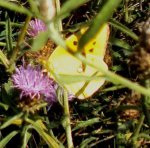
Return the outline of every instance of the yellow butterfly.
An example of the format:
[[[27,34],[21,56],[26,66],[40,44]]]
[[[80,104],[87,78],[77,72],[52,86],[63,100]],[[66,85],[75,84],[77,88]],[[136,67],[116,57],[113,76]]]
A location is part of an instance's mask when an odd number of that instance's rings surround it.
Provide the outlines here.
[[[71,54],[66,50],[60,46],[58,46],[53,52],[50,56],[47,62],[48,69],[54,73],[58,76],[61,75],[69,76],[74,76],[74,80],[78,76],[86,76],[90,77],[95,76],[99,76],[98,79],[92,80],[91,81],[83,80],[76,82],[68,83],[64,84],[65,88],[67,89],[69,93],[74,95],[78,98],[80,99],[84,99],[89,97],[95,93],[104,83],[105,82],[105,78],[101,77],[103,74],[99,72],[94,68],[90,66],[86,65],[85,65],[79,60]],[[108,69],[108,65],[104,62],[104,58],[107,44],[109,35],[109,28],[108,24],[105,24],[97,33],[95,37],[94,38],[90,40],[90,42],[86,44],[84,48],[82,53],[85,57],[85,58],[89,60],[94,64],[99,64]],[[67,46],[73,51],[77,51],[78,43],[81,36],[85,32],[87,28],[82,28],[84,29],[81,29],[80,33],[74,34],[67,38],[66,41]],[[52,77],[57,81],[54,75],[50,75]]]

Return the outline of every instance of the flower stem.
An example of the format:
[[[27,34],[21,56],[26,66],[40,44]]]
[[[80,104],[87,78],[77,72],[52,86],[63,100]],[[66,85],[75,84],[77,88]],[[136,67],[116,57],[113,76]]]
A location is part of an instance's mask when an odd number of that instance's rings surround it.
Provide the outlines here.
[[[65,121],[65,126],[66,134],[67,138],[68,148],[73,148],[74,147],[73,144],[71,131],[70,120],[69,106],[68,99],[68,94],[66,90],[64,88],[64,107]]]
[[[137,147],[137,141],[141,128],[145,118],[145,116],[146,115],[142,114],[139,120],[139,122],[136,128],[136,129],[133,134],[131,138],[131,143],[132,141],[133,147],[137,148],[135,147]]]
[[[60,11],[60,0],[55,0],[56,6],[56,13],[58,14]],[[59,31],[62,31],[63,30],[62,23],[61,19],[60,18],[57,22],[57,26]]]
[[[12,56],[10,58],[10,62],[11,64],[8,71],[11,71],[9,72],[13,71],[14,67],[14,64],[17,58],[21,43],[22,44],[23,43],[27,28],[28,28],[28,25],[31,19],[31,16],[27,16],[24,24],[20,34],[18,38],[18,40],[16,46],[13,51]]]
[[[62,148],[64,148],[63,144],[56,138],[52,130],[53,129],[48,129],[49,134],[51,137],[55,139],[56,142],[57,140],[57,144],[58,142],[61,147]],[[45,116],[45,120],[48,125],[50,125],[50,121],[49,120],[47,110],[45,106],[43,109]]]

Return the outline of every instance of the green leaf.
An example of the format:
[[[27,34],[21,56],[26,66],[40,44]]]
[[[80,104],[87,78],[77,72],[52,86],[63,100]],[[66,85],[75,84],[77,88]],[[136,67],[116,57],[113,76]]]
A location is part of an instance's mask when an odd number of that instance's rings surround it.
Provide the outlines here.
[[[64,89],[61,87],[59,85],[56,91],[58,101],[63,108],[64,105]]]
[[[27,131],[31,128],[33,127],[30,125],[27,126],[26,125],[23,129],[22,134],[21,132],[23,139],[23,143],[21,147],[22,148],[26,148],[27,146],[27,144],[32,134],[29,132]]]
[[[74,127],[72,131],[74,131],[78,129],[88,127],[86,126],[91,126],[92,125],[100,122],[99,118],[92,118],[94,119],[90,119],[86,121],[80,121],[75,128]]]
[[[8,105],[0,102],[0,108],[2,108],[7,111],[9,107]]]
[[[12,96],[14,92],[14,88],[11,86],[13,86],[12,81],[10,78],[7,83],[4,84],[4,88],[8,96]]]
[[[3,52],[0,50],[0,61],[2,61],[2,62],[5,66],[7,69],[9,66],[9,61]]]
[[[40,32],[38,36],[36,36],[36,37],[33,41],[33,42],[31,50],[33,51],[37,51],[41,49],[46,43],[48,39],[48,32],[41,32],[41,34]]]
[[[3,7],[7,9],[21,13],[32,16],[32,13],[26,8],[22,6],[17,5],[11,2],[9,2],[5,0],[0,0],[0,7]]]
[[[111,44],[125,49],[130,50],[133,48],[126,42],[120,39],[114,38],[110,38],[110,40]]]
[[[23,113],[19,113],[21,114],[18,114],[14,116],[11,118],[10,118],[0,126],[0,130],[5,128],[12,124],[13,124],[18,120],[20,123],[20,117],[23,116]]]
[[[111,71],[112,70],[115,72],[122,71],[123,69],[124,68],[120,65],[115,65],[111,67]]]
[[[82,0],[78,1],[74,0],[69,0],[65,2],[62,7],[60,11],[56,17],[56,19],[61,18],[62,19],[69,15],[71,11],[72,11],[85,3],[89,1],[90,0]]]
[[[101,10],[95,18],[91,24],[89,28],[86,32],[81,38],[79,42],[79,44],[78,49],[80,53],[81,51],[86,44],[95,36],[98,30],[100,30],[100,26],[101,27],[111,18],[114,11],[117,7],[121,1],[122,0],[107,0],[106,4],[103,6]]]
[[[8,105],[9,107],[10,108],[11,108],[15,111],[17,111],[15,101],[12,99],[17,96],[17,93],[12,86],[12,81],[9,79],[7,83],[4,84],[2,88],[1,95],[2,102]]]
[[[19,27],[19,28],[23,26],[23,23],[15,22],[11,22],[11,26],[15,27]],[[6,25],[6,22],[5,21],[1,21],[0,24],[0,25],[4,26],[2,25]],[[0,35],[1,37],[1,32]]]
[[[31,124],[32,124],[33,127],[43,139],[48,145],[49,147],[54,148],[60,148],[60,146],[56,141],[56,140],[46,133],[43,128],[42,128],[40,123],[38,122],[36,122],[30,119],[26,118],[26,121]]]
[[[90,143],[98,138],[94,137],[91,137],[89,138],[88,138],[82,141],[82,142],[79,147],[81,148],[85,148],[88,147],[89,143]]]
[[[125,88],[125,87],[121,85],[117,85],[115,86],[109,87],[102,90],[102,92],[106,92],[113,91]]]
[[[15,136],[18,134],[18,131],[14,131],[9,134],[4,138],[0,141],[0,148],[4,148],[9,141]]]
[[[138,36],[127,27],[113,19],[111,19],[110,22],[111,25],[116,28],[123,32],[129,36],[136,41],[138,41]]]
[[[6,32],[5,30],[6,35],[5,33],[6,39],[6,47],[8,52],[10,53],[11,52],[13,48],[12,43],[13,42],[12,39],[12,31],[11,22],[9,17],[7,13],[6,15],[6,21],[5,28]]]

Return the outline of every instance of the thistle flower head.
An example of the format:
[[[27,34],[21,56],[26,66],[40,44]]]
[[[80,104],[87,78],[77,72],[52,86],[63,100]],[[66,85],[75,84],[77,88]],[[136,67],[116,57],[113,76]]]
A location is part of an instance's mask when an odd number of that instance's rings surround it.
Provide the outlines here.
[[[35,98],[40,99],[38,98],[44,97],[45,100],[50,103],[55,102],[56,102],[56,88],[55,90],[56,83],[45,74],[42,72],[40,67],[34,67],[30,65],[26,65],[28,66],[23,65],[18,68],[16,68],[16,72],[12,75],[12,80],[15,88],[16,88],[21,91],[20,96],[20,98],[26,97],[30,97],[31,99]]]
[[[33,19],[35,20],[31,20],[29,24],[29,28],[28,28],[27,32],[29,36],[33,37],[37,36],[40,32],[43,32],[47,30],[47,28],[43,21],[38,19]]]

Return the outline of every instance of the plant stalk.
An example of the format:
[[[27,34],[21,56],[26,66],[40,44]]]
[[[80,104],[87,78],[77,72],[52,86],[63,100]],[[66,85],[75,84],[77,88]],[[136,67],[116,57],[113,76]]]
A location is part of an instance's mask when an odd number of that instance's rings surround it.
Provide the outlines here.
[[[74,148],[72,137],[71,131],[70,120],[69,106],[68,99],[68,94],[66,90],[64,88],[64,107],[65,121],[65,126],[66,134],[67,138],[68,148]]]
[[[146,89],[146,88],[140,85],[125,78],[112,72],[108,70],[104,67],[103,68],[100,64],[96,65],[92,63],[92,62],[88,60],[79,53],[75,53],[74,55],[80,60],[84,63],[82,64],[86,64],[97,69],[99,71],[103,73],[107,80],[108,80],[115,84],[121,84],[126,87],[132,89],[130,90],[134,90],[144,95],[149,96],[150,96],[150,89]]]
[[[17,58],[19,52],[20,46],[23,42],[24,41],[24,37],[25,37],[29,22],[30,22],[31,18],[31,16],[27,16],[23,27],[19,36],[18,39],[16,46],[13,51],[12,56],[10,58],[10,62],[11,64],[9,70],[12,71],[13,71],[14,67],[14,64]]]

